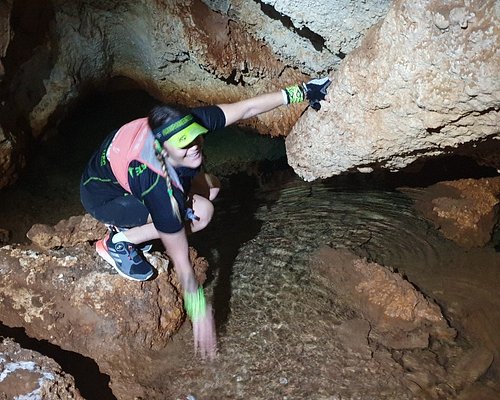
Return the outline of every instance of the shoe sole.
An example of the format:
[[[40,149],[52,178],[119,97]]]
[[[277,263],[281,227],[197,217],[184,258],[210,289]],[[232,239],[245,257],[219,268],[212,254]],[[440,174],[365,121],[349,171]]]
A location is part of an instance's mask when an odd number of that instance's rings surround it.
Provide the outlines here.
[[[121,276],[127,279],[134,281],[142,282],[147,280],[153,276],[154,272],[152,271],[150,275],[142,279],[135,278],[125,274],[118,268],[113,258],[109,254],[104,243],[105,238],[100,240],[96,242],[96,251],[99,255],[102,258],[115,269],[116,272]]]

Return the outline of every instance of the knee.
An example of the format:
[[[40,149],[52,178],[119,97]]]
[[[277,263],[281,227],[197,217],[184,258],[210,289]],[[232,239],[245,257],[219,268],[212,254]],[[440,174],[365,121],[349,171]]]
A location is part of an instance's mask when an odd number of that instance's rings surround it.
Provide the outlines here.
[[[199,220],[192,221],[192,233],[203,229],[210,223],[214,213],[214,206],[210,201],[203,197],[198,195],[193,195],[193,210],[195,214],[199,219]]]
[[[215,176],[211,174],[206,174],[207,176],[207,181],[209,185],[209,200],[214,200],[217,196],[219,193],[221,187],[221,183],[219,179]]]

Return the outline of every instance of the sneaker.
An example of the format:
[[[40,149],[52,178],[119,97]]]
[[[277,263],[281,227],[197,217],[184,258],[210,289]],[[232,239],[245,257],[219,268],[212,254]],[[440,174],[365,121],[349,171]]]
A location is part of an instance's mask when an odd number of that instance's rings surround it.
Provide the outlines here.
[[[123,228],[108,224],[104,224],[110,232],[114,233],[127,231],[127,230],[131,228]],[[149,253],[151,250],[153,246],[151,243],[146,242],[141,245],[138,246],[138,249],[143,253]]]
[[[152,265],[148,263],[138,251],[133,243],[123,241],[125,242],[112,243],[113,234],[110,232],[102,239],[96,243],[96,251],[104,260],[114,267],[119,274],[125,278],[136,281],[145,281],[152,277],[154,272]]]

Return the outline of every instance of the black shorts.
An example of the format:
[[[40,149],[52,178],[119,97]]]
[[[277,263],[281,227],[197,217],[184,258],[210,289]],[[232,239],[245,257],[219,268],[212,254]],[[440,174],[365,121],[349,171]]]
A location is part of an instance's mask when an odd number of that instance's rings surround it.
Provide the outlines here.
[[[132,195],[129,194],[118,187],[114,188],[109,184],[96,181],[80,185],[80,190],[81,202],[88,213],[101,222],[123,228],[128,228],[145,225],[148,219],[149,213],[145,205]]]

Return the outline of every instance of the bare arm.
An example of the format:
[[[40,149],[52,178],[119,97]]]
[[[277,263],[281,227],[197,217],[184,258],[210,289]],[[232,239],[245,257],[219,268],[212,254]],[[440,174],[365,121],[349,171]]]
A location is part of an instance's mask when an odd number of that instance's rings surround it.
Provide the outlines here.
[[[198,285],[194,273],[191,261],[189,257],[189,249],[188,242],[185,230],[183,229],[175,233],[165,233],[159,232],[160,238],[168,254],[174,265],[177,274],[179,278],[184,291],[193,292],[197,291]]]
[[[193,327],[194,347],[195,353],[199,353],[202,358],[207,358],[212,359],[216,356],[217,350],[217,342],[214,319],[211,306],[208,302],[205,303],[203,292],[203,288],[198,288],[198,282],[196,281],[189,254],[189,249],[186,234],[184,229],[176,233],[170,234],[159,232],[160,238],[174,264],[175,269],[181,282],[184,292],[184,306],[189,316],[187,301],[190,299],[191,304],[196,303],[197,311],[190,314]],[[196,294],[201,292],[202,303],[199,302],[200,298]],[[205,304],[204,309],[200,309],[200,304]]]
[[[282,91],[277,91],[279,92],[268,93],[251,98],[228,104],[220,104],[218,105],[224,112],[226,119],[226,126],[230,125],[238,121],[252,117],[269,111],[275,108],[285,104]]]
[[[320,101],[324,99],[331,81],[328,77],[319,79],[313,79],[308,82],[287,87],[282,90],[270,93],[260,95],[233,103],[225,104],[218,104],[225,114],[227,126],[244,119],[250,118],[269,111],[282,105],[294,103],[300,103],[307,100],[314,110],[320,110]]]

